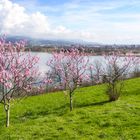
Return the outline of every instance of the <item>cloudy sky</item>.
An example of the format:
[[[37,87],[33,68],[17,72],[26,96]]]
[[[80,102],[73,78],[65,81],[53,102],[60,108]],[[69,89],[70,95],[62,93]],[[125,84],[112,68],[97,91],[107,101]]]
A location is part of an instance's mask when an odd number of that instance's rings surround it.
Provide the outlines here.
[[[113,44],[111,43],[121,44],[119,43],[128,44],[134,43],[136,44],[140,43],[140,0],[0,0],[0,34],[13,35],[27,36],[35,38],[56,39],[78,39],[95,42]]]

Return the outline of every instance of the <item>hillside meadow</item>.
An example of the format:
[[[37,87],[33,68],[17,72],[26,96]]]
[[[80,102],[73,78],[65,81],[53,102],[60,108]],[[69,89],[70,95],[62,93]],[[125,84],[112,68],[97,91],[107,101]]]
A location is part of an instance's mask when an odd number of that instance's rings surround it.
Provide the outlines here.
[[[108,98],[105,93],[106,85],[100,85],[88,87],[80,88],[77,89],[74,96],[74,109],[71,113],[69,110],[69,96],[61,92],[57,92],[50,94],[43,94],[36,96],[32,96],[20,101],[16,100],[12,102],[11,110],[10,127],[8,128],[5,127],[5,113],[1,104],[0,107],[0,140],[101,140],[99,139],[108,140],[140,140],[140,78],[125,80],[125,86],[123,92],[121,96],[118,101],[112,102],[108,102]]]

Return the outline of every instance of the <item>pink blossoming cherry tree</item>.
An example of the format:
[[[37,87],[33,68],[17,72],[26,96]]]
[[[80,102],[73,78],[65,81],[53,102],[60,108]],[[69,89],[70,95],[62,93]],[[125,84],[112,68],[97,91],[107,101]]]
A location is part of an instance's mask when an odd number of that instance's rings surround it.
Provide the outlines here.
[[[55,84],[55,86],[62,88],[62,89],[67,91],[69,95],[70,103],[70,111],[74,110],[73,109],[73,98],[74,92],[81,83],[83,81],[88,79],[87,72],[86,74],[87,68],[87,67],[89,64],[88,56],[87,55],[81,47],[81,49],[73,48],[71,49],[64,50],[64,49],[59,52],[57,52],[53,53],[51,58],[47,63],[47,64],[50,68],[50,70],[53,74],[52,73],[53,77],[52,80]]]
[[[6,42],[4,38],[1,38],[0,43],[0,103],[4,105],[4,109],[6,114],[6,124],[7,128],[9,126],[10,110],[10,103],[13,98],[19,96],[17,97],[21,96],[21,94],[30,92],[30,91],[32,88],[32,86],[38,76],[38,70],[36,66],[35,66],[37,63],[39,59],[39,58],[35,56],[31,56],[29,52],[25,52],[25,44],[24,42],[16,43]]]

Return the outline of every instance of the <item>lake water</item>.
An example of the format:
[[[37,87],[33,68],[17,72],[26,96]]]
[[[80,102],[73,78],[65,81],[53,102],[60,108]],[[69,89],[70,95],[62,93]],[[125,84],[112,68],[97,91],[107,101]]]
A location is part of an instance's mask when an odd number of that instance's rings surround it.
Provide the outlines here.
[[[32,52],[31,54],[39,57],[40,59],[38,64],[39,68],[39,70],[43,73],[44,73],[48,70],[48,66],[46,64],[47,62],[51,57],[52,56],[51,53],[49,53],[43,52],[45,53],[41,52],[36,53],[38,52]],[[89,63],[91,63],[98,60],[103,66],[105,62],[105,60],[103,56],[102,56],[89,56]]]
[[[46,72],[47,72],[49,68],[46,64],[47,62],[51,57],[52,56],[51,53],[41,52],[31,52],[32,55],[35,55],[39,57],[40,59],[38,64],[39,70],[42,74],[42,77],[45,73]],[[95,62],[94,64],[95,61],[99,61],[101,63],[102,67],[104,67],[105,70],[106,68],[106,62],[104,56],[89,56],[89,63],[92,63],[94,67]],[[127,73],[131,73],[134,69],[134,66],[132,66],[129,68],[129,72]],[[124,63],[125,62],[120,59],[119,66],[120,64],[122,68],[123,65]],[[140,63],[139,66],[137,66],[140,70]],[[121,58],[123,58],[122,56]]]

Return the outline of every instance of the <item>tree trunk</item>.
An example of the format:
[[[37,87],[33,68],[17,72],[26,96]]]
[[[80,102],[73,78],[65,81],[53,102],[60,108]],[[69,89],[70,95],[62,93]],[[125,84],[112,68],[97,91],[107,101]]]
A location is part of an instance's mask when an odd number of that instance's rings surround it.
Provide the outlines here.
[[[68,93],[70,94],[70,111],[74,110],[73,109],[73,102],[72,97],[72,93]]]
[[[9,127],[10,121],[10,102],[8,100],[8,102],[5,106],[6,118],[6,127]]]
[[[9,127],[9,123],[10,119],[9,121],[10,115],[10,105],[7,106],[9,106],[6,112],[6,127]]]

